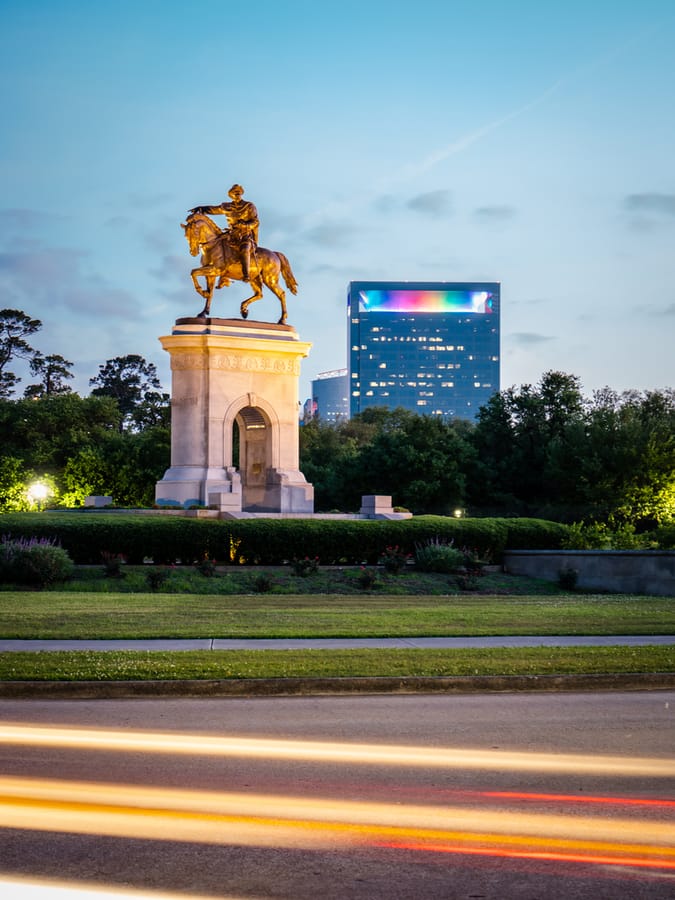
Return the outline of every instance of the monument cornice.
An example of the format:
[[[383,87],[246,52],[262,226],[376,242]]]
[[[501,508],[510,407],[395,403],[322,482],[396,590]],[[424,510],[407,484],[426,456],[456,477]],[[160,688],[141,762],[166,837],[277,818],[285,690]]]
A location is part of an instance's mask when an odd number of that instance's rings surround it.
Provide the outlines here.
[[[171,335],[160,337],[163,348],[170,353],[172,371],[199,370],[235,371],[276,375],[299,375],[301,359],[307,356],[313,344],[298,340],[297,332],[292,327],[234,320],[192,319],[178,319]]]

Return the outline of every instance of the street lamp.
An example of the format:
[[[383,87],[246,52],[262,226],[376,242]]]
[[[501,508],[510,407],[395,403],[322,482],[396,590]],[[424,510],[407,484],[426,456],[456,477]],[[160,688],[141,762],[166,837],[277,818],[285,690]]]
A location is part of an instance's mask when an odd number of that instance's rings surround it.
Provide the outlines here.
[[[27,494],[31,503],[35,503],[38,507],[38,511],[41,511],[43,502],[45,501],[50,492],[48,486],[41,482],[34,482],[29,488]]]

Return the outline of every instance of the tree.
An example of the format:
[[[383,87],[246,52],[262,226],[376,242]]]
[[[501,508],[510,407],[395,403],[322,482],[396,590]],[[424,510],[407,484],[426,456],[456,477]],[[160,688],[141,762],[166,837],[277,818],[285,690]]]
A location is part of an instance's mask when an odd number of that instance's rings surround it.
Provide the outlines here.
[[[539,384],[534,386],[528,384],[510,388],[495,395],[480,409],[476,428],[472,439],[478,458],[475,471],[470,479],[469,504],[490,512],[500,512],[512,515],[551,515],[552,509],[573,506],[576,501],[575,490],[578,481],[573,453],[579,453],[578,436],[584,425],[584,404],[578,377],[550,371],[543,375]]]
[[[31,506],[28,497],[28,486],[33,474],[25,468],[21,460],[11,456],[0,456],[0,512],[26,511]]]
[[[117,401],[122,417],[120,424],[120,431],[126,426],[132,430],[142,428],[148,423],[155,424],[165,415],[162,411],[168,410],[168,394],[161,392],[161,385],[154,364],[148,362],[139,355],[132,354],[107,360],[105,364],[99,367],[99,374],[90,380],[90,385],[96,385],[91,395],[112,397]]]
[[[585,488],[588,517],[602,521],[628,522],[646,528],[675,518],[675,394],[674,390],[638,392],[632,390],[619,395],[607,390],[595,394],[588,411],[587,441],[584,454],[579,459],[578,476]]]
[[[44,356],[37,352],[30,362],[30,368],[32,375],[41,377],[40,383],[29,385],[24,392],[24,397],[28,399],[34,399],[69,393],[72,389],[64,383],[66,379],[71,379],[75,376],[69,371],[73,364],[60,355],[56,354]]]
[[[81,398],[77,393],[69,393],[42,397],[34,400],[25,399],[0,401],[0,434],[2,441],[3,451],[24,460],[29,465],[35,468],[45,469],[55,475],[62,470],[68,459],[84,447],[97,447],[103,445],[119,431],[120,414],[116,403],[110,397],[93,397]]]
[[[394,504],[403,506],[418,514],[446,514],[454,509],[465,505],[465,474],[472,449],[464,437],[465,428],[436,416],[421,415],[402,409],[395,409],[369,446],[363,448],[359,461],[359,470],[354,479],[361,492],[391,495]]]
[[[22,311],[13,309],[1,309],[0,314],[0,398],[6,398],[12,395],[17,383],[21,380],[13,373],[6,370],[6,366],[14,359],[21,359],[32,360],[38,352],[33,349],[26,339],[39,330],[42,326],[42,322],[37,319],[32,319]]]
[[[464,504],[465,471],[474,452],[466,436],[472,427],[469,423],[447,422],[438,417],[419,415],[401,408],[393,410],[382,407],[370,407],[347,422],[327,426],[314,420],[300,430],[301,468],[307,479],[314,485],[317,509],[358,510],[362,494],[378,493],[392,496],[393,502],[419,513],[446,512]]]

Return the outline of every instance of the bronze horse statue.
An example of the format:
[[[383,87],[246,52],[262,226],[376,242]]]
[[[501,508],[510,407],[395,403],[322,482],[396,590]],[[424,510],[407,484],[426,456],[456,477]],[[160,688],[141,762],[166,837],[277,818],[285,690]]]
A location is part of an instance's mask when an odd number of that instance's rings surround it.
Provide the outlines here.
[[[201,252],[201,266],[193,269],[191,275],[196,291],[207,301],[204,308],[196,318],[209,317],[213,290],[230,284],[231,280],[244,281],[239,251],[228,242],[228,230],[222,231],[205,213],[191,213],[186,220],[186,224],[181,224],[189,244],[191,256],[196,256]],[[259,247],[251,254],[249,280],[254,293],[240,304],[241,317],[247,319],[249,305],[263,297],[263,285],[269,288],[278,298],[281,304],[281,315],[277,324],[285,324],[287,316],[285,292],[279,283],[280,274],[287,287],[293,294],[297,294],[297,284],[289,263],[284,254]],[[202,288],[198,280],[199,276],[205,277],[206,287]]]

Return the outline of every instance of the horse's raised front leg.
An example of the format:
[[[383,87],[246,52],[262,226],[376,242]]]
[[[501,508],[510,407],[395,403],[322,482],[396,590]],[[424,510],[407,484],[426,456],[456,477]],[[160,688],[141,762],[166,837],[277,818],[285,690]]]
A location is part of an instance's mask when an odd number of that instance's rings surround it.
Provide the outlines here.
[[[207,267],[200,267],[192,270],[191,275],[195,289],[201,296],[207,299],[209,295],[207,290],[202,288],[198,280],[198,277],[203,276],[207,279]]]
[[[216,273],[212,267],[203,267],[200,269],[195,269],[192,273],[193,281],[197,290],[204,298],[206,302],[202,311],[197,314],[196,318],[207,318],[210,314],[210,309],[213,291],[216,279]],[[201,288],[197,280],[197,274],[205,276],[206,285],[205,290]]]

